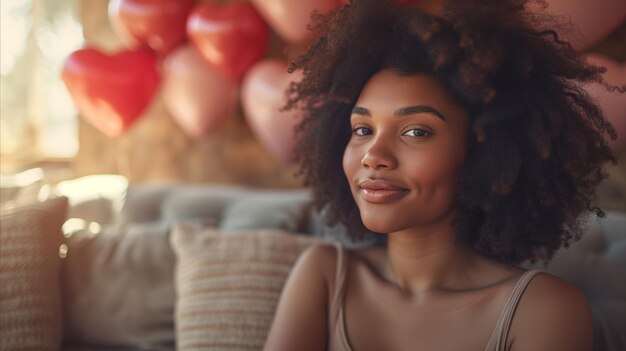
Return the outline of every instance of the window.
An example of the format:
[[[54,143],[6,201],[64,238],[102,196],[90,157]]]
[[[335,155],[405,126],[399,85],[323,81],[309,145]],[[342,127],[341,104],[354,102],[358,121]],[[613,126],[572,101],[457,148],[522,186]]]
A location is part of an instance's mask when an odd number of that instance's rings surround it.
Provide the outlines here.
[[[70,97],[60,77],[62,65],[67,56],[83,44],[82,26],[77,19],[78,0],[1,0],[0,5],[0,143],[0,154],[2,171],[13,168],[20,168],[45,159],[70,158],[76,155],[78,148],[77,125],[77,114]]]

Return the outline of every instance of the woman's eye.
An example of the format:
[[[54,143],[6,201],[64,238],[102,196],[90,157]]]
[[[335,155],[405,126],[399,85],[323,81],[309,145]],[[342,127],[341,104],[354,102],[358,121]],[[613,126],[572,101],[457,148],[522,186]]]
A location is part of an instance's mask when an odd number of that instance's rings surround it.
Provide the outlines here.
[[[402,134],[403,135],[415,137],[425,137],[430,136],[433,134],[422,129],[416,128],[417,129],[412,129]]]
[[[368,128],[364,127],[358,127],[353,129],[353,134],[359,136],[363,136],[372,134],[372,130]]]

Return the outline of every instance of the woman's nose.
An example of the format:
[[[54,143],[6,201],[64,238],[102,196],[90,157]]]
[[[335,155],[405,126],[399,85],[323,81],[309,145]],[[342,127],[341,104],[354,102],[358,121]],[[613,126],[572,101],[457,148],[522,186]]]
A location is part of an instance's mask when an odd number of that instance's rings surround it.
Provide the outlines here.
[[[366,150],[361,161],[362,166],[366,168],[371,168],[376,170],[381,169],[392,169],[397,167],[397,160],[391,149],[390,141],[381,136],[372,139]]]

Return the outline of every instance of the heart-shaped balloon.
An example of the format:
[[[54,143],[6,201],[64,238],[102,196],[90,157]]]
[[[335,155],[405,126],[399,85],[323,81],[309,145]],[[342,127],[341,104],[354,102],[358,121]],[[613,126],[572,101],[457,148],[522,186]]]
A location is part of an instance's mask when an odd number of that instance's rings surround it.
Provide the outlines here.
[[[562,16],[564,20],[569,21],[573,24],[580,33],[561,33],[564,39],[570,42],[577,49],[582,49],[590,47],[609,34],[622,23],[626,20],[626,1],[622,0],[547,0],[548,7],[546,11],[552,15]]]
[[[286,90],[290,83],[301,79],[301,74],[297,73],[291,74],[287,73],[287,63],[272,59],[259,62],[253,67],[244,79],[242,87],[242,101],[246,119],[250,127],[260,141],[277,159],[286,164],[292,161],[294,148],[296,142],[294,128],[302,119],[303,113],[297,110],[279,111],[286,104]]]
[[[617,91],[611,92],[597,84],[588,84],[585,88],[591,96],[595,98],[607,118],[613,125],[617,131],[618,137],[615,141],[610,142],[611,147],[616,151],[626,146],[626,93],[621,93]],[[626,65],[614,61],[606,57],[596,54],[591,54],[587,56],[588,62],[598,66],[606,67],[607,71],[603,75],[604,79],[611,84],[620,87],[626,86]]]
[[[269,37],[269,30],[266,24],[251,4],[239,2],[225,4],[207,3],[200,4],[195,7],[189,17],[187,24],[187,32],[191,41],[204,58],[226,76],[238,82],[250,67],[263,56],[267,48]]]
[[[139,118],[151,101],[159,85],[159,76],[154,55],[148,50],[125,51],[112,55],[106,55],[93,48],[84,48],[74,52],[66,59],[62,71],[62,78],[70,94],[82,117],[108,136],[117,137],[125,131]]]
[[[292,43],[298,43],[306,41],[313,33],[306,28],[310,21],[311,13],[316,10],[322,13],[328,13],[338,8],[338,0],[317,0],[313,1],[309,0],[251,0],[261,14],[276,32],[285,40]]]
[[[164,55],[183,42],[186,38],[186,23],[188,15],[194,4],[194,0],[109,0],[109,15],[111,24],[124,43],[133,43],[127,38],[130,36],[139,42],[151,48],[160,55]]]
[[[237,89],[235,83],[217,72],[200,57],[199,53],[189,45],[183,45],[167,56],[163,63],[163,72],[162,95],[165,106],[184,131],[191,137],[198,139],[220,126],[232,113],[237,101]]]

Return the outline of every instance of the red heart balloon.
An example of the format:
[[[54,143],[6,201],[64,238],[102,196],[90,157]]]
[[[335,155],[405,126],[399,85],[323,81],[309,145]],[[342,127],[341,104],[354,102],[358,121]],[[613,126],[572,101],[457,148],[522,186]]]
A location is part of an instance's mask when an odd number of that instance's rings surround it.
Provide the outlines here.
[[[110,0],[109,5],[109,16],[116,31],[125,33],[121,36],[130,35],[138,41],[154,50],[160,55],[165,55],[187,38],[185,28],[188,15],[194,4],[193,0]],[[124,28],[115,28],[119,26]]]
[[[187,32],[191,41],[204,58],[220,72],[238,82],[250,67],[264,55],[268,44],[269,36],[269,30],[266,24],[251,4],[239,2],[225,4],[204,3],[195,7],[189,17],[187,24]]]
[[[159,83],[159,76],[154,55],[146,50],[124,51],[110,56],[102,53],[92,48],[84,48],[74,52],[66,59],[62,71],[62,78],[69,91],[72,98],[82,117],[108,136],[115,137],[120,135],[133,124],[147,107],[156,91]]]

